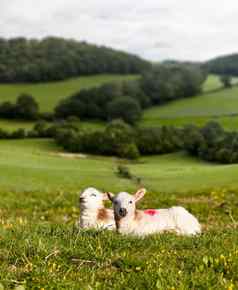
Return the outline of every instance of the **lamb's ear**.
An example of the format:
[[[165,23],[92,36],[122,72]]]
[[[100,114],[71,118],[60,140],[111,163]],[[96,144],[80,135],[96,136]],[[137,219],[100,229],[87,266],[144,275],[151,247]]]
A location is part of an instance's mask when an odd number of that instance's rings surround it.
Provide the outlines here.
[[[106,192],[104,193],[103,194],[103,199],[104,201],[108,201],[109,199],[108,193]]]
[[[114,194],[110,192],[108,192],[104,194],[107,196],[107,200],[108,199],[112,202],[113,202],[114,196]]]
[[[145,193],[146,193],[146,189],[142,188],[140,189],[136,192],[134,196],[135,200],[135,202],[137,202],[144,197]]]

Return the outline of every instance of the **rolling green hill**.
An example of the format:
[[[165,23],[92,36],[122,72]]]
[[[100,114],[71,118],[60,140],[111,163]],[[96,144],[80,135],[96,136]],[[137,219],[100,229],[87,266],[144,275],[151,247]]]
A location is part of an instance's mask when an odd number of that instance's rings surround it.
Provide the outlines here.
[[[238,54],[236,53],[232,53],[234,54],[223,55],[212,59],[203,64],[208,72],[215,74],[222,75],[237,76],[238,74]]]
[[[226,129],[232,130],[238,128],[238,105],[238,87],[234,87],[226,90],[223,89],[218,76],[210,75],[204,86],[204,93],[197,97],[180,100],[158,107],[151,108],[145,111],[143,119],[140,123],[143,126],[153,126],[168,125],[183,126],[187,124],[192,123],[202,126],[211,120],[219,121]],[[41,111],[50,111],[61,98],[59,92],[62,94],[62,98],[69,95],[79,89],[99,85],[106,82],[128,79],[133,79],[138,77],[133,75],[123,76],[103,75],[105,76],[86,77],[60,82],[44,84],[26,85],[0,85],[0,101],[10,100],[14,101],[20,93],[26,91],[36,96],[41,106]],[[15,120],[6,120],[0,119],[0,127],[10,130],[14,130],[18,128],[24,128],[28,129],[33,127],[34,123]],[[83,125],[92,128],[98,128],[104,125],[93,122],[83,122]],[[234,79],[233,82],[236,83],[238,79]]]
[[[67,97],[83,88],[87,88],[99,86],[105,83],[115,81],[119,81],[133,79],[139,77],[136,75],[108,75],[104,75],[90,76],[81,77],[59,82],[53,82],[37,84],[0,84],[0,102],[9,101],[14,102],[18,96],[22,93],[28,93],[35,97],[40,106],[40,110],[43,112],[52,112],[54,108],[59,101],[66,97]]]
[[[145,111],[141,124],[145,126],[172,125],[181,126],[191,123],[202,125],[211,120],[218,121],[228,129],[238,129],[238,88],[235,84],[232,89],[223,89],[217,76],[210,76],[204,86],[204,92],[200,95],[196,97],[175,101],[165,105],[151,108]],[[234,84],[238,81],[234,78]]]
[[[136,162],[132,162],[108,157],[62,154],[62,149],[49,139],[28,139],[24,140],[0,140],[0,234],[1,238],[0,249],[0,288],[13,290],[15,286],[23,285],[25,289],[39,288],[44,289],[88,289],[145,289],[213,289],[215,280],[216,289],[233,289],[238,286],[237,271],[237,249],[238,235],[237,229],[238,211],[237,203],[238,181],[238,165],[215,165],[189,157],[182,153],[145,157]],[[115,232],[103,231],[79,231],[75,226],[79,216],[78,199],[79,191],[88,186],[94,186],[102,190],[134,192],[138,187],[145,186],[148,191],[144,199],[138,206],[142,208],[163,208],[174,205],[184,206],[198,218],[203,227],[203,235],[195,237],[182,237],[167,233],[154,235],[144,239],[122,236]],[[116,173],[118,164],[125,164],[134,176],[140,177],[141,183],[137,183],[133,180],[120,178]]]

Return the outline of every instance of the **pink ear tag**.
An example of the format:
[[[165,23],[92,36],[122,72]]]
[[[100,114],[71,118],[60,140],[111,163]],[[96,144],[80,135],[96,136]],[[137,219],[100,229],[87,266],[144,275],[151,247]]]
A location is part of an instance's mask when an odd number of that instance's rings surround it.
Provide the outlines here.
[[[159,212],[157,210],[153,209],[147,209],[149,210],[146,210],[143,212],[147,215],[153,216],[157,214]]]

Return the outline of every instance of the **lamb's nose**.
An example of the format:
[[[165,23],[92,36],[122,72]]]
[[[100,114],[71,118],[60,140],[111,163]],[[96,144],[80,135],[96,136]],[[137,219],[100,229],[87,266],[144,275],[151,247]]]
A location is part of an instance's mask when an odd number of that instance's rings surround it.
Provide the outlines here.
[[[127,210],[124,208],[120,208],[119,213],[121,217],[125,217],[127,214]]]
[[[79,197],[81,198],[79,200],[81,204],[82,203],[85,201],[83,197]]]

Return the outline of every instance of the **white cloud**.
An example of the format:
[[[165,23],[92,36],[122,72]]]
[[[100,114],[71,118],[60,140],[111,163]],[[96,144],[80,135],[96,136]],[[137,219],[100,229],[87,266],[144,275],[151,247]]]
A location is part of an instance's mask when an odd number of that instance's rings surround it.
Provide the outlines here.
[[[39,1],[27,0],[0,0],[0,36],[5,37],[21,36],[32,37],[43,37],[49,35],[53,35],[82,40],[99,44],[103,44],[138,54],[149,59],[158,60],[170,58],[183,59],[203,60],[218,55],[237,51],[238,47],[237,21],[238,9],[238,0],[199,0],[195,1],[187,0],[119,0],[115,1],[109,0],[89,0],[85,1],[73,0],[43,0]]]

